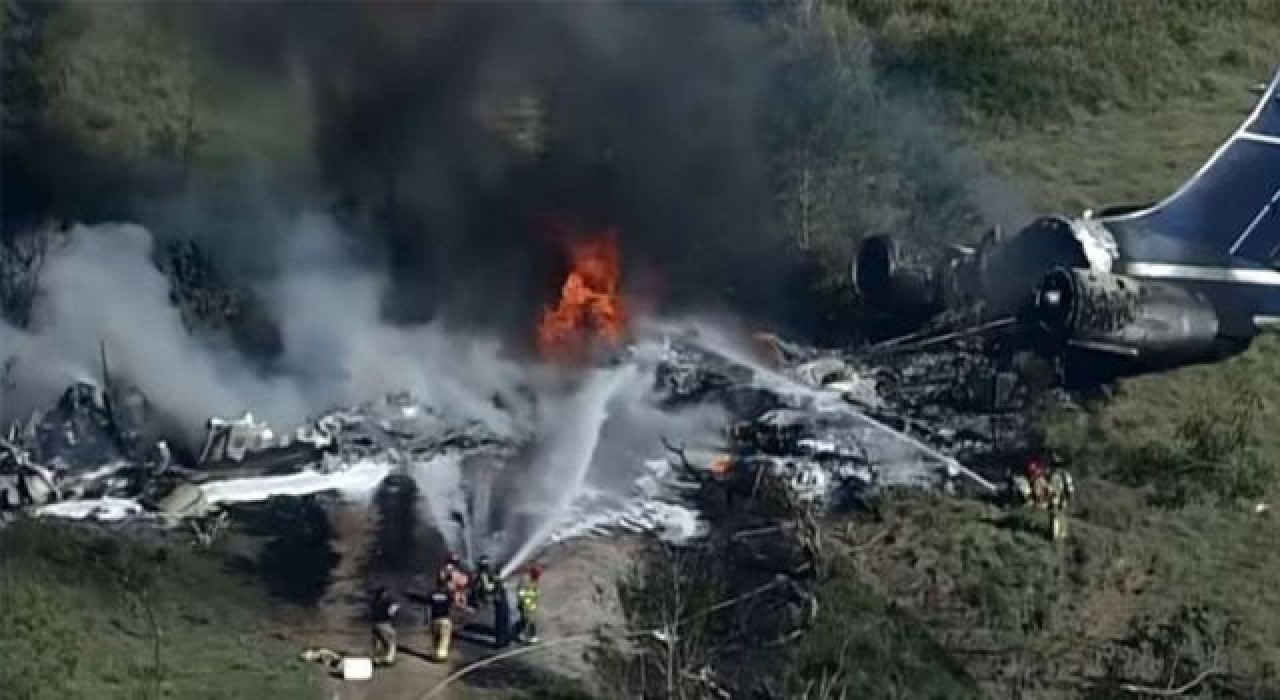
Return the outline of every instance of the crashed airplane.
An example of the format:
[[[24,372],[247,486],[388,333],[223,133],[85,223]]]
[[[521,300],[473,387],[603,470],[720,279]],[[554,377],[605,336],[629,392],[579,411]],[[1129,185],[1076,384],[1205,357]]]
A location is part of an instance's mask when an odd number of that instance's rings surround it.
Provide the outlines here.
[[[961,465],[984,435],[953,415],[919,415],[903,402],[930,402],[950,369],[921,362],[895,374],[901,383],[886,395],[874,372],[823,351],[793,346],[784,362],[769,365],[716,334],[684,325],[649,328],[610,363],[636,368],[644,398],[628,398],[673,418],[699,407],[713,407],[735,430],[713,429],[669,443],[664,436],[625,456],[636,463],[620,472],[632,483],[600,488],[557,480],[553,486],[571,497],[549,534],[550,541],[620,529],[651,532],[677,542],[698,535],[703,525],[682,494],[697,479],[729,479],[751,483],[762,470],[779,476],[801,499],[837,507],[879,487],[910,484],[930,488],[996,490],[995,485]],[[105,398],[95,385],[79,384],[70,388],[58,406],[9,431],[12,439],[0,443],[0,510],[61,517],[170,522],[210,517],[225,505],[330,491],[369,493],[396,470],[446,486],[452,473],[467,474],[444,503],[430,503],[436,515],[466,513],[466,523],[482,523],[497,543],[514,523],[484,512],[492,494],[527,491],[527,486],[512,490],[531,466],[524,456],[539,438],[534,420],[540,409],[533,394],[516,387],[493,404],[509,419],[490,426],[401,394],[326,414],[300,430],[277,434],[252,416],[208,421],[208,436],[199,455],[170,454],[158,438],[133,456],[120,456]],[[600,428],[601,443],[633,432],[625,425]],[[495,464],[492,487],[484,487],[477,464]],[[60,436],[42,444],[41,435]]]
[[[1234,133],[1182,186],[1157,204],[1111,208],[1077,217],[1049,216],[1036,219],[1009,237],[991,229],[976,246],[930,249],[885,235],[866,238],[856,253],[852,268],[854,282],[863,300],[916,327],[916,332],[871,347],[869,353],[899,352],[964,336],[982,336],[996,351],[1027,352],[1050,360],[1062,386],[1085,386],[1127,376],[1223,359],[1247,349],[1255,336],[1280,322],[1280,97],[1280,71],[1261,91],[1261,100]]]

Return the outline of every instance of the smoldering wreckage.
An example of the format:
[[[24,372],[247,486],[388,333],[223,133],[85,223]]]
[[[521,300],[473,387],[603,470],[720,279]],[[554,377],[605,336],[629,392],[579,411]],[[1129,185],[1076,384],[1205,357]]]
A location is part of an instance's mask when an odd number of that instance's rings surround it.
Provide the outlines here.
[[[948,346],[943,352],[858,355],[806,347],[764,333],[743,338],[699,322],[659,322],[634,317],[621,290],[617,239],[608,232],[569,247],[570,265],[556,304],[543,310],[535,332],[539,359],[483,400],[484,410],[455,410],[447,398],[428,399],[403,391],[324,413],[299,426],[270,426],[250,414],[208,417],[201,442],[174,433],[174,422],[131,380],[113,372],[106,342],[99,349],[99,379],[76,381],[55,404],[7,427],[0,445],[0,504],[6,511],[106,521],[190,522],[199,534],[208,522],[225,524],[225,505],[331,491],[352,495],[372,493],[392,473],[419,481],[431,523],[455,550],[483,551],[513,568],[549,541],[616,528],[656,532],[668,540],[687,540],[706,531],[687,495],[691,477],[735,478],[765,471],[779,476],[799,498],[820,506],[844,507],[876,488],[898,484],[997,491],[991,480],[961,465],[1000,448],[1018,450],[1027,389],[1012,372],[998,372],[982,347]]]
[[[753,344],[736,347],[714,329],[694,325],[654,324],[644,337],[610,355],[605,368],[634,367],[643,370],[654,408],[671,413],[709,405],[726,417],[724,429],[685,446],[661,440],[624,497],[594,504],[591,492],[579,493],[560,515],[550,540],[619,528],[655,532],[679,541],[701,531],[680,491],[690,486],[678,469],[686,465],[712,477],[763,470],[780,475],[802,499],[839,508],[879,486],[908,484],[995,492],[993,482],[962,464],[997,449],[1021,449],[1020,402],[1010,394],[1001,413],[991,412],[989,390],[1017,392],[1013,376],[989,374],[989,361],[976,353],[955,350],[866,364],[851,357],[787,343],[773,336],[757,335]],[[0,445],[0,504],[6,512],[112,521],[146,520],[161,524],[216,516],[222,504],[375,485],[390,473],[441,459],[495,463],[525,460],[535,438],[536,393],[523,386],[493,400],[516,428],[503,431],[475,420],[455,421],[444,411],[403,392],[319,416],[309,424],[282,432],[248,414],[209,418],[205,440],[197,452],[179,449],[147,427],[157,424],[153,406],[139,390],[110,382],[81,381],[66,389],[56,405],[9,426]],[[464,507],[474,508],[478,493],[467,493]],[[439,522],[457,522],[458,513],[450,511]]]
[[[879,346],[857,353],[803,346],[768,334],[734,334],[698,321],[670,322],[633,318],[620,289],[616,242],[606,235],[574,250],[558,304],[545,310],[537,326],[538,368],[486,398],[485,416],[401,391],[321,414],[300,426],[270,426],[250,413],[209,417],[199,443],[173,433],[171,419],[134,383],[112,372],[109,346],[101,343],[99,379],[77,381],[50,407],[9,425],[0,440],[0,513],[162,525],[189,524],[202,539],[227,523],[226,505],[335,491],[348,496],[369,495],[394,473],[416,480],[427,498],[425,515],[455,551],[485,552],[512,569],[550,542],[617,529],[652,532],[677,543],[707,532],[690,492],[700,479],[738,479],[768,472],[794,496],[821,509],[854,507],[877,489],[898,484],[998,494],[1000,455],[1028,451],[1027,404],[1039,394],[1022,369],[1003,368],[987,346],[959,340],[931,350]]]
[[[1005,369],[984,344],[965,338],[927,349],[878,346],[858,352],[813,348],[766,334],[736,334],[700,321],[661,321],[632,316],[619,289],[617,253],[606,237],[574,254],[557,303],[543,312],[535,335],[539,359],[484,399],[485,411],[459,410],[448,401],[399,391],[323,413],[298,426],[274,426],[249,413],[209,417],[203,439],[194,442],[171,429],[164,411],[136,385],[139,377],[113,371],[111,345],[100,345],[98,379],[75,382],[55,404],[7,427],[0,445],[0,502],[7,513],[92,520],[104,527],[191,528],[199,542],[209,542],[228,526],[234,504],[333,491],[353,500],[368,496],[395,475],[412,478],[425,498],[423,517],[454,552],[490,557],[504,579],[539,557],[551,543],[623,530],[654,535],[678,545],[714,536],[712,508],[698,499],[706,482],[766,488],[813,510],[859,508],[883,487],[912,486],[969,494],[1000,495],[1006,453],[1028,451],[1028,404],[1040,395],[1020,371]],[[817,603],[802,581],[815,564],[787,538],[774,538],[768,546],[787,552],[765,558],[772,573],[753,590],[771,591],[788,611],[776,636],[800,634]]]

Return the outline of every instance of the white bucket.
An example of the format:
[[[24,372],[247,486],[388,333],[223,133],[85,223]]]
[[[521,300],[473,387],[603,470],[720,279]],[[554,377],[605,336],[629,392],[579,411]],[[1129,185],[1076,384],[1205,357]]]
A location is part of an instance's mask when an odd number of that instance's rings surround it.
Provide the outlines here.
[[[370,680],[373,675],[373,662],[371,658],[363,657],[347,657],[342,660],[341,668],[343,680]]]

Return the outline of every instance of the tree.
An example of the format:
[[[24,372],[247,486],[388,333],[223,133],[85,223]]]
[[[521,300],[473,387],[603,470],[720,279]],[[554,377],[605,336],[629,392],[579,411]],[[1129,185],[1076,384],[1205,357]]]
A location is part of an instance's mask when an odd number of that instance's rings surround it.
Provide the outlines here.
[[[11,325],[24,329],[29,327],[35,303],[40,291],[41,274],[47,261],[53,234],[45,229],[22,234],[0,243],[0,317]]]

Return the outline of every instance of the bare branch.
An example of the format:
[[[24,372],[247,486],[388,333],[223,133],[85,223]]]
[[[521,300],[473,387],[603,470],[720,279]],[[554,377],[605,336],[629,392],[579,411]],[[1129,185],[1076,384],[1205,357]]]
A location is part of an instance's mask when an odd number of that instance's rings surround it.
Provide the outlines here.
[[[1125,684],[1120,686],[1122,690],[1132,693],[1149,695],[1159,697],[1176,697],[1184,695],[1192,690],[1209,678],[1216,675],[1224,675],[1222,671],[1212,668],[1204,670],[1194,678],[1181,686],[1174,688],[1163,689],[1133,684]]]
[[[665,449],[677,457],[679,461],[678,465],[685,473],[688,476],[700,484],[705,483],[705,476],[692,466],[687,457],[685,448],[673,445],[665,436],[661,436],[660,440]]]

